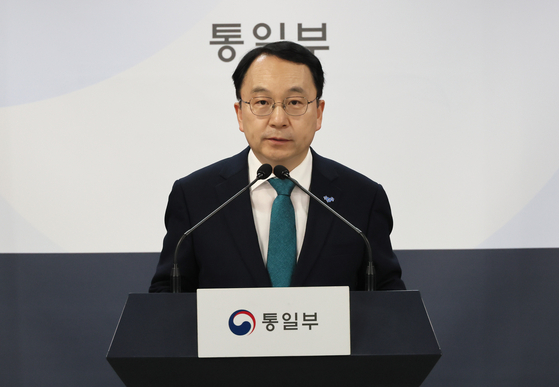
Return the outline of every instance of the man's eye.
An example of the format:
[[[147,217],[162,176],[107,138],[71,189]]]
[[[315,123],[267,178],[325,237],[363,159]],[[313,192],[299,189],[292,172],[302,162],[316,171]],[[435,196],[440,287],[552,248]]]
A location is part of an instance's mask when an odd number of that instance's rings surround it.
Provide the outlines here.
[[[263,99],[257,99],[253,100],[253,105],[258,106],[268,106],[270,104],[269,100]]]
[[[288,105],[295,106],[302,106],[303,104],[302,100],[294,99],[290,100],[288,100]]]

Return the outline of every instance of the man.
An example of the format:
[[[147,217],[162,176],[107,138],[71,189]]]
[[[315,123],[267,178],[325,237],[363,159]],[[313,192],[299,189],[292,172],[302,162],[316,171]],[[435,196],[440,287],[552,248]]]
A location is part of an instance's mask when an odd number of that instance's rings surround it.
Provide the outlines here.
[[[245,186],[256,177],[257,170],[262,164],[283,165],[300,184],[315,194],[366,234],[372,247],[376,273],[376,290],[405,289],[399,264],[392,250],[389,236],[392,229],[392,217],[387,197],[381,186],[362,175],[338,163],[320,156],[310,148],[315,134],[321,127],[325,102],[321,100],[324,78],[321,63],[309,50],[293,42],[277,42],[251,50],[240,62],[233,76],[238,102],[234,104],[240,131],[245,134],[249,147],[233,157],[217,162],[175,182],[170,195],[165,217],[167,231],[159,261],[149,292],[170,292],[170,277],[175,247],[182,234]],[[295,234],[293,260],[288,272],[287,284],[272,283],[275,253],[268,257],[275,232],[270,233],[271,212],[277,193],[271,182],[261,180],[201,226],[185,239],[179,250],[179,266],[182,277],[182,291],[194,291],[198,288],[291,286],[348,286],[353,290],[365,289],[367,256],[365,244],[359,235],[297,187],[291,191],[291,202],[294,209]]]

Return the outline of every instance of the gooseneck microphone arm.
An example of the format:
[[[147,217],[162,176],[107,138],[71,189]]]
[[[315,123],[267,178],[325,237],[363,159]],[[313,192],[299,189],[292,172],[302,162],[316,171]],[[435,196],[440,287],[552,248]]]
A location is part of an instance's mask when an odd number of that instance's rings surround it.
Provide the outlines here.
[[[173,266],[171,274],[172,293],[181,293],[181,287],[180,274],[178,266],[178,254],[179,248],[184,239],[200,226],[235,199],[243,193],[258,181],[269,177],[272,172],[272,168],[270,164],[262,164],[258,170],[256,178],[246,186],[212,212],[183,234],[177,243],[174,254]]]
[[[317,197],[311,192],[302,186],[301,186],[299,182],[291,177],[287,168],[281,165],[277,165],[274,169],[274,175],[281,179],[289,179],[304,192],[327,209],[338,218],[360,235],[364,241],[367,249],[368,256],[367,279],[367,291],[373,291],[375,286],[374,281],[374,275],[375,277],[371,246],[367,238],[363,232],[348,221],[338,213]]]

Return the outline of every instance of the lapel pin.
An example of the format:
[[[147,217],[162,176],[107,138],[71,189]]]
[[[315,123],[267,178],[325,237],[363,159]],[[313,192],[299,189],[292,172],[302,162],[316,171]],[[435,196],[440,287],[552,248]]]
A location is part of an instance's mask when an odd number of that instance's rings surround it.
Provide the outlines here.
[[[334,202],[335,199],[332,197],[324,196],[323,199],[328,203]]]

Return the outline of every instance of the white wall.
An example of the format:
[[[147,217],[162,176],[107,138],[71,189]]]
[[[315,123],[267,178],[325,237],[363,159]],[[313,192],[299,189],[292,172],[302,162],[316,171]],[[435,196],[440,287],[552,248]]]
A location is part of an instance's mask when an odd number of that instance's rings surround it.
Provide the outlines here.
[[[392,242],[397,249],[446,249],[540,247],[559,247],[559,108],[559,51],[555,48],[559,37],[559,3],[552,1],[343,1],[262,3],[255,1],[158,2],[106,1],[93,2],[4,0],[0,11],[0,252],[118,252],[159,251],[164,233],[163,217],[167,196],[173,181],[200,167],[240,151],[246,143],[236,124],[233,107],[235,96],[230,76],[240,57],[257,43],[252,28],[265,22],[273,32],[267,41],[279,40],[282,22],[286,39],[297,41],[297,23],[306,28],[327,26],[326,41],[300,43],[330,47],[316,52],[326,72],[325,120],[313,146],[318,153],[340,161],[383,184],[391,200],[395,222]],[[236,59],[227,63],[218,58],[219,45],[210,45],[213,23],[240,23],[243,44],[235,45]]]

